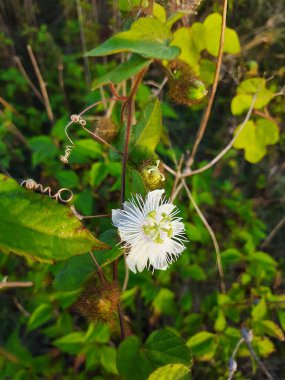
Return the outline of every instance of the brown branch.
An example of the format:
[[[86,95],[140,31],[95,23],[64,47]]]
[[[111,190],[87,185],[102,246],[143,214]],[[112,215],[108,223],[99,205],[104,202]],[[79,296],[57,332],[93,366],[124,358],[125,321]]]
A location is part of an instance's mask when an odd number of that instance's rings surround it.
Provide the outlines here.
[[[131,130],[132,124],[133,102],[134,97],[138,87],[144,75],[148,68],[144,68],[138,75],[132,88],[129,96],[125,103],[127,108],[127,121],[125,139],[124,150],[123,154],[122,167],[122,174],[121,197],[121,205],[123,208],[123,204],[125,200],[125,195],[126,175],[126,171],[128,156],[128,152]]]
[[[176,176],[176,171],[174,170],[166,164],[164,163],[163,162],[163,166],[166,170],[167,171],[173,175]]]
[[[269,114],[266,113],[259,110],[254,110],[254,114],[262,117],[270,121],[271,121],[276,124],[276,120]]]
[[[11,120],[7,120],[7,123],[4,123],[4,127],[6,125],[8,130],[15,136],[24,144],[30,149],[30,147],[25,137],[21,132],[14,124]],[[0,114],[2,117],[3,113],[0,109]]]
[[[68,101],[67,95],[65,89],[64,81],[63,77],[63,73],[64,67],[62,59],[58,64],[58,80],[60,88],[64,97],[64,102],[67,109],[71,109],[70,108]]]
[[[31,314],[28,312],[18,300],[16,297],[13,297],[13,301],[17,309],[27,318],[29,318]]]
[[[27,45],[28,54],[29,54],[36,75],[39,83],[44,103],[49,120],[52,122],[54,121],[54,118],[52,110],[50,104],[48,94],[46,89],[46,85],[43,79],[37,62],[31,46]]]
[[[184,159],[184,155],[182,155],[178,165],[177,166],[177,171],[175,175],[175,178],[174,183],[172,188],[172,192],[170,198],[171,202],[172,200],[173,202],[174,196],[176,193],[177,188],[179,183],[179,181],[181,177],[181,170],[183,163]]]
[[[19,116],[21,116],[17,110],[3,98],[0,95],[0,102],[4,107],[8,109],[13,113]]]
[[[30,287],[34,285],[34,283],[30,281],[26,282],[11,282],[3,281],[1,282],[0,283],[0,289],[7,288],[24,287]]]
[[[111,101],[109,105],[109,107],[107,107],[106,113],[106,117],[109,118],[111,118],[111,115],[113,111],[114,107],[116,103],[115,101]],[[122,83],[120,83],[115,90],[116,93],[118,93],[118,92],[122,86]],[[127,98],[125,97],[123,96],[123,98]]]
[[[183,187],[183,182],[180,182],[180,183],[177,187],[175,191],[171,196],[171,202],[173,203],[176,198],[180,192]]]
[[[201,122],[193,148],[192,152],[186,164],[186,168],[190,168],[194,161],[196,153],[198,149],[200,143],[204,135],[210,116],[215,96],[218,84],[221,67],[222,61],[224,43],[225,35],[226,24],[227,10],[227,0],[223,0],[223,9],[222,22],[219,49],[216,67],[213,85],[209,100]]]
[[[19,70],[24,78],[27,82],[29,86],[32,90],[37,98],[41,101],[42,104],[44,104],[44,102],[43,98],[41,94],[35,86],[29,77],[21,62],[20,58],[16,56],[13,57],[15,58],[13,58]]]
[[[21,361],[16,356],[5,349],[4,347],[0,346],[0,356],[1,356],[11,362],[15,364],[17,364]]]
[[[148,10],[150,14],[153,14],[154,4],[154,0],[149,0]]]
[[[89,253],[92,259],[93,260],[98,271],[98,274],[101,282],[103,281],[107,281],[107,280],[103,271],[101,267],[97,261],[93,253],[92,252],[91,250]]]
[[[285,217],[283,217],[273,229],[261,245],[261,248],[264,248],[268,246],[274,237],[278,232],[285,224]]]
[[[148,68],[144,68],[137,76],[133,86],[127,99],[123,105],[122,111],[123,113],[126,106],[127,110],[127,120],[125,138],[124,149],[122,161],[122,171],[121,194],[121,209],[125,201],[126,177],[126,173],[128,157],[128,151],[131,132],[132,123],[133,119],[133,102],[136,92],[141,81],[144,75]],[[124,318],[122,310],[119,305],[118,310],[119,320],[121,332],[121,336],[124,341],[125,338],[125,333]],[[118,282],[118,258],[113,263],[113,280]],[[114,91],[114,87],[111,86],[111,90]]]
[[[90,89],[92,80],[91,81],[91,77],[89,63],[88,57],[86,55],[87,50],[86,43],[83,21],[83,14],[81,5],[80,0],[76,0],[76,4],[78,20],[80,34],[80,38],[83,55],[84,64],[84,68],[86,83],[89,89]],[[107,102],[103,102],[105,108]]]
[[[257,95],[256,97],[256,94],[253,98],[250,108],[244,120],[240,126],[239,127],[237,132],[230,142],[214,159],[204,166],[198,169],[194,170],[189,169],[185,172],[180,175],[180,178],[182,178],[195,175],[205,171],[206,170],[207,170],[216,164],[232,147],[234,143],[242,131],[249,120],[252,114]]]

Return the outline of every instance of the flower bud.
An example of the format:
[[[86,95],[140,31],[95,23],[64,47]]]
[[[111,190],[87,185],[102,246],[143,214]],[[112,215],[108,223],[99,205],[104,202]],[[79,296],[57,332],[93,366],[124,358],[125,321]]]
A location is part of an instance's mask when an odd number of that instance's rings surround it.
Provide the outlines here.
[[[116,136],[118,132],[117,128],[115,124],[110,118],[106,117],[99,117],[96,121],[95,134],[97,135],[106,141],[109,142],[113,141]]]
[[[106,323],[111,322],[114,317],[117,313],[117,310],[120,303],[120,288],[118,282],[110,283],[105,281],[99,284],[93,283],[88,283],[79,298],[75,305],[75,309],[83,316],[92,322],[99,321]]]
[[[171,63],[169,67],[173,74],[171,78],[169,78],[169,91],[168,95],[176,104],[189,106],[200,103],[208,92],[203,81],[198,78],[187,64],[179,60],[176,60]]]
[[[165,177],[163,167],[163,166],[158,159],[155,164],[151,162],[146,162],[141,166],[140,171],[144,182],[146,186],[149,190],[153,190],[158,189],[164,187]]]

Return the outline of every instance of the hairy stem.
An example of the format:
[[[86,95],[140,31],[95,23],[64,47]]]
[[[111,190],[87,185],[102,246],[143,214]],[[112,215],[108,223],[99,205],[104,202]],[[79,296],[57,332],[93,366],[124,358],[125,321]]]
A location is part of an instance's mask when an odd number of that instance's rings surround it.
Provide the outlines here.
[[[128,157],[128,153],[131,131],[133,116],[133,100],[139,85],[144,75],[148,68],[144,68],[137,76],[133,86],[129,95],[123,106],[122,113],[126,107],[127,111],[127,120],[125,138],[124,149],[122,161],[122,172],[121,193],[121,209],[125,201],[126,179],[126,173]],[[118,310],[122,339],[126,338],[125,337],[125,331],[124,327],[123,314],[121,309],[119,306]],[[118,259],[113,262],[113,277],[114,281],[118,281]]]
[[[124,150],[123,154],[122,167],[122,173],[121,196],[121,207],[123,207],[123,204],[125,200],[125,196],[126,174],[126,170],[128,158],[128,151],[131,131],[133,115],[133,100],[139,85],[144,75],[147,70],[147,68],[145,68],[139,73],[131,90],[130,94],[127,99],[125,105],[126,103],[127,115],[127,120],[125,138]]]

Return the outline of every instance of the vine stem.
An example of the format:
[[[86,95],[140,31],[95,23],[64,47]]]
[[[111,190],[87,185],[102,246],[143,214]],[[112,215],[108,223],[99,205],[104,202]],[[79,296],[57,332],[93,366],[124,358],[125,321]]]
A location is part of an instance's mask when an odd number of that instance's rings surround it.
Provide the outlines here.
[[[213,230],[204,216],[202,212],[196,202],[184,178],[182,180],[182,184],[184,187],[187,193],[189,199],[193,205],[197,213],[201,219],[203,223],[207,229],[212,239],[216,254],[216,258],[219,275],[220,281],[221,291],[224,295],[226,292],[225,279],[224,274],[221,257],[220,250],[215,234]]]
[[[148,68],[144,68],[144,69],[140,71],[131,90],[130,94],[127,100],[126,99],[127,116],[127,120],[124,149],[122,164],[122,173],[121,196],[121,208],[123,208],[123,204],[125,200],[126,175],[126,170],[128,158],[128,151],[131,131],[133,115],[133,100],[139,85],[144,75]]]
[[[246,125],[250,118],[252,114],[256,100],[257,96],[257,94],[255,94],[252,100],[252,102],[249,110],[244,120],[240,126],[238,127],[237,131],[232,139],[229,143],[214,159],[204,166],[198,169],[194,170],[188,170],[181,174],[177,174],[182,178],[192,176],[196,174],[198,174],[207,170],[216,164],[232,147]]]
[[[221,69],[222,60],[224,44],[225,36],[226,23],[227,13],[227,8],[228,0],[223,0],[223,8],[222,21],[221,32],[218,55],[215,73],[212,89],[207,106],[202,119],[193,148],[192,152],[186,164],[186,168],[189,169],[192,165],[194,161],[196,153],[198,149],[200,143],[204,135],[210,116],[215,96],[219,80],[219,77]]]
[[[107,280],[103,271],[101,267],[97,261],[93,253],[92,252],[91,250],[89,253],[92,259],[93,260],[98,271],[98,274],[101,282],[103,281],[107,281]]]
[[[129,95],[125,101],[122,108],[122,114],[126,108],[127,112],[127,117],[125,138],[123,155],[122,162],[121,192],[121,207],[123,210],[123,205],[125,201],[126,179],[126,173],[128,157],[128,153],[131,131],[132,124],[133,118],[133,102],[136,92],[141,81],[144,75],[148,68],[144,68],[144,69],[140,71],[136,78],[133,86],[131,90]],[[123,313],[119,305],[118,310],[122,341],[125,339],[125,333],[124,320]],[[118,258],[113,263],[113,280],[118,282]]]

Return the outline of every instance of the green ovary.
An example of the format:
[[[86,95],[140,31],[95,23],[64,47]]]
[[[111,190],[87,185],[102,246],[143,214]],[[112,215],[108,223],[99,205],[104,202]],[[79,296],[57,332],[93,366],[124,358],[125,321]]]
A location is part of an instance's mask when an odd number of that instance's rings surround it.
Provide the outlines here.
[[[156,211],[152,211],[147,214],[147,218],[146,222],[143,226],[143,229],[146,236],[150,238],[153,242],[161,244],[165,242],[164,241],[162,237],[162,233],[166,233],[167,237],[171,238],[173,234],[173,231],[171,223],[171,217],[164,213],[162,213],[162,218],[159,220],[157,220],[157,213]]]

